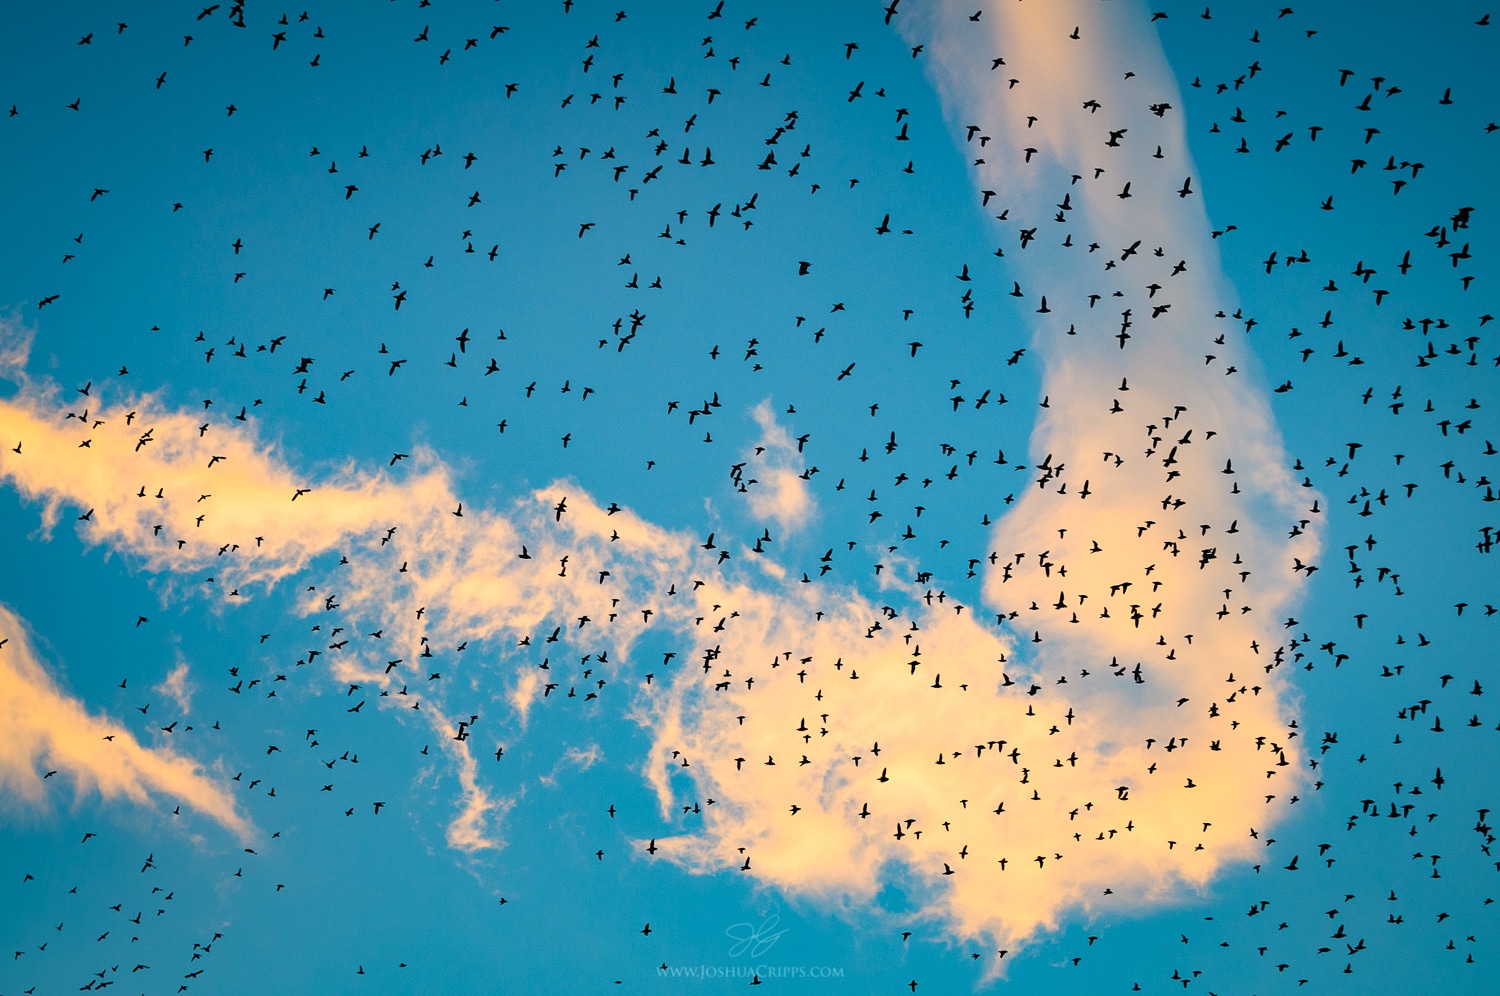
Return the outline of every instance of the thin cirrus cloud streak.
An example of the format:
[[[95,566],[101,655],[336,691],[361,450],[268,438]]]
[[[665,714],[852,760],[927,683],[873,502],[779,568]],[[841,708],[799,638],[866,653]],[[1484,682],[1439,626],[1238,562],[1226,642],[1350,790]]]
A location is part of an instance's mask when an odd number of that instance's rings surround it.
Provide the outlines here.
[[[254,836],[254,827],[240,810],[226,786],[206,772],[198,762],[167,749],[142,746],[123,725],[89,712],[81,702],[62,691],[38,659],[23,621],[7,607],[0,606],[0,789],[30,805],[43,808],[48,805],[47,772],[57,772],[72,780],[79,798],[94,790],[106,799],[121,798],[147,806],[155,795],[166,796],[212,819],[245,841]]]

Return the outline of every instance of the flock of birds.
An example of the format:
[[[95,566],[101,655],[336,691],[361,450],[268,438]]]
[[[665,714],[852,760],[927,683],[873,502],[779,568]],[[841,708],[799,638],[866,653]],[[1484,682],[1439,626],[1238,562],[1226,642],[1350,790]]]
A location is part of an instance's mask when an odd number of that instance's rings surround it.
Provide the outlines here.
[[[516,755],[606,717],[651,741],[629,770],[656,812],[600,801],[573,860],[637,862],[662,892],[600,984],[643,985],[687,971],[667,946],[674,875],[723,871],[795,900],[874,910],[900,868],[918,908],[879,915],[902,954],[867,978],[895,992],[931,989],[904,959],[925,938],[975,986],[1036,967],[1023,956],[1054,944],[1059,975],[1109,950],[1108,929],[1249,868],[1257,900],[1207,922],[1168,965],[1102,976],[1126,991],[1367,987],[1371,961],[1415,986],[1428,970],[1471,992],[1490,987],[1493,780],[1480,763],[1500,716],[1485,710],[1494,592],[1490,333],[1479,183],[1439,148],[1391,149],[1414,125],[1392,108],[1427,100],[1421,127],[1462,130],[1464,149],[1496,131],[1485,92],[1317,61],[1320,30],[1288,6],[1259,11],[1250,36],[1190,51],[1183,63],[1249,46],[1249,61],[1182,70],[1180,97],[1147,50],[1111,44],[1111,29],[1185,45],[1247,12],[991,2],[976,11],[914,0],[851,7],[839,41],[790,25],[774,59],[757,42],[787,10],[734,0],[674,13],[694,43],[640,53],[615,40],[636,13],[565,0],[537,22],[578,43],[569,63],[529,77],[497,56],[483,101],[552,128],[437,136],[397,155],[385,137],[265,151],[328,221],[326,244],[287,246],[289,269],[244,235],[193,247],[246,324],[218,333],[153,326],[140,346],[92,345],[75,388],[40,375],[37,356],[71,349],[51,331],[91,288],[89,232],[49,232],[65,252],[0,340],[0,371],[16,386],[0,403],[0,482],[156,584],[161,600],[202,612],[267,600],[291,617],[202,665],[120,675],[118,722],[60,692],[19,615],[0,609],[0,680],[37,714],[69,718],[94,739],[88,750],[13,716],[19,746],[0,749],[0,792],[42,809],[64,780],[157,807],[163,824],[220,840],[215,887],[296,892],[257,865],[294,843],[281,808],[288,796],[353,839],[398,812],[435,829],[487,885],[506,876],[509,828],[528,821]],[[0,992],[232,987],[211,956],[235,940],[227,919],[185,927],[169,915],[185,881],[164,874],[180,833],[103,826],[51,844],[51,867],[0,864],[9,916]],[[240,3],[201,6],[148,40],[167,68],[114,85],[148,102],[174,86],[182,50],[266,48],[279,74],[329,72],[339,61],[341,11],[271,15]],[[418,47],[417,80],[527,43],[526,29],[480,7],[430,21],[420,0],[371,46]],[[552,330],[500,313],[453,325],[445,288],[485,285],[502,268],[598,276],[600,289],[508,307],[567,316]],[[149,836],[131,894],[51,924],[100,837]],[[532,462],[487,500],[411,424],[438,418],[456,440]],[[1213,201],[1222,186],[1280,176],[1301,226],[1290,236]],[[213,171],[247,168],[230,126],[255,112],[255,86],[239,79],[211,144],[153,151]],[[298,317],[357,301],[320,331],[269,320],[234,296],[256,284],[258,265],[286,274]],[[925,232],[920,183],[963,176],[976,237]],[[36,121],[59,149],[95,95],[12,104],[4,127]],[[417,987],[420,944],[389,966],[355,958],[343,986]],[[273,444],[279,426],[362,462],[310,471]],[[890,62],[861,62],[893,47],[937,82],[947,104],[901,92]],[[103,164],[77,207],[109,208],[146,185]],[[1303,59],[1323,118],[1265,89]],[[600,761],[564,737],[540,768],[544,785]],[[1337,225],[1348,214],[1386,240],[1346,265]],[[72,47],[131,46],[138,28],[102,17]],[[547,204],[516,205],[496,161],[521,164]],[[544,224],[524,256],[495,205]],[[423,745],[395,763],[376,722],[403,728]],[[437,816],[411,801],[435,779],[458,800]],[[385,410],[369,430],[322,427],[360,406]],[[1237,304],[1214,283],[1215,251],[1242,284]],[[163,611],[129,609],[131,633],[161,628]],[[192,215],[187,194],[130,210]],[[211,384],[213,396],[185,403],[172,381]],[[1489,34],[1481,12],[1440,29]],[[932,161],[956,143],[968,174]],[[794,984],[750,969],[731,984]],[[1342,187],[1308,193],[1333,162]],[[134,956],[159,939],[175,963]],[[815,104],[766,104],[816,88]],[[1184,127],[1209,174],[1192,173]],[[499,889],[506,916],[528,901]]]

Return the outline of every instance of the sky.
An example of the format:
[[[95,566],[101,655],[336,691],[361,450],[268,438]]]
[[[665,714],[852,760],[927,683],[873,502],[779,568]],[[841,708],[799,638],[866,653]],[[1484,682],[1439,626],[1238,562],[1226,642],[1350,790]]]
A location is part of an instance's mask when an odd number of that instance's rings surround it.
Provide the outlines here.
[[[1483,4],[1309,3],[1208,6],[1100,0],[617,3],[412,0],[288,9],[200,3],[29,5],[0,15],[0,992],[720,992],[754,984],[800,992],[1492,992],[1495,987],[1497,645],[1495,299],[1488,259],[1498,108],[1491,18]]]

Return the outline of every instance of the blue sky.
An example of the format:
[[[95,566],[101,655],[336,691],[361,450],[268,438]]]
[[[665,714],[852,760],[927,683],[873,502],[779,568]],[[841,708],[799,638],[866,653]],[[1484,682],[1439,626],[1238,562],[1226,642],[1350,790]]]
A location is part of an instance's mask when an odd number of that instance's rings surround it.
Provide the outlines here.
[[[1280,991],[1493,989],[1492,706],[1495,348],[1487,241],[1496,108],[1487,10],[1458,3],[1416,19],[1400,4],[1197,7],[1111,3],[599,5],[402,2],[302,10],[85,5],[4,14],[0,218],[0,564],[0,993],[98,988],[219,992],[724,990],[757,982],[798,991]]]

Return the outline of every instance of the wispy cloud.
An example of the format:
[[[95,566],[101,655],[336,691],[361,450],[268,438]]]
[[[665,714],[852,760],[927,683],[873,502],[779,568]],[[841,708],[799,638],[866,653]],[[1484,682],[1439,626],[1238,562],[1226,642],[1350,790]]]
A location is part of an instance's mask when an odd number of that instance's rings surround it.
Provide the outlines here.
[[[167,749],[143,747],[121,723],[90,713],[80,701],[63,692],[39,661],[23,621],[8,608],[0,605],[0,787],[29,805],[50,806],[49,777],[53,773],[72,782],[78,797],[97,791],[105,799],[120,798],[150,806],[153,796],[165,796],[198,811],[247,841],[255,832],[222,782],[210,776],[200,763]]]
[[[479,781],[477,761],[465,742],[447,749],[457,758],[461,796],[458,814],[449,822],[445,838],[450,847],[471,854],[496,848],[501,845],[493,824],[513,806],[512,800],[497,797]]]
[[[34,337],[34,331],[14,318],[0,318],[0,376],[12,379],[21,375],[29,358],[30,350]]]
[[[537,701],[544,683],[538,672],[532,670],[519,675],[505,698],[512,708],[520,727],[524,730],[529,722],[530,710]]]
[[[761,435],[736,470],[739,489],[745,495],[751,514],[757,519],[775,521],[783,531],[794,531],[804,526],[815,511],[815,502],[810,492],[801,446],[778,421],[769,401],[762,401],[750,413],[761,429]]]
[[[190,678],[190,667],[186,660],[179,659],[174,667],[165,677],[162,682],[155,686],[155,691],[170,698],[184,714],[191,712],[191,701],[195,687]]]
[[[591,744],[586,747],[569,746],[554,764],[550,772],[539,779],[545,785],[552,786],[556,784],[558,774],[565,768],[571,768],[580,771],[586,771],[599,761],[604,754],[598,744]]]

